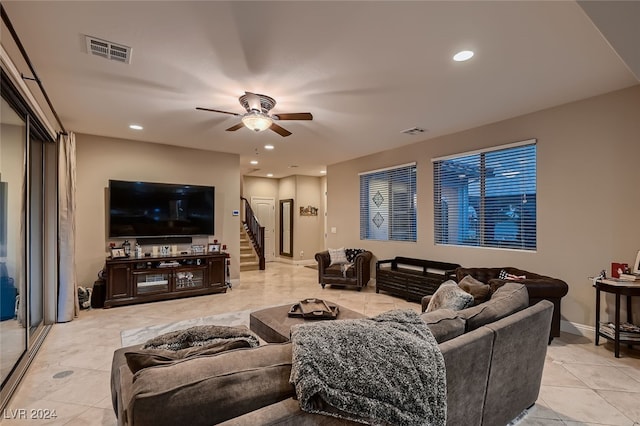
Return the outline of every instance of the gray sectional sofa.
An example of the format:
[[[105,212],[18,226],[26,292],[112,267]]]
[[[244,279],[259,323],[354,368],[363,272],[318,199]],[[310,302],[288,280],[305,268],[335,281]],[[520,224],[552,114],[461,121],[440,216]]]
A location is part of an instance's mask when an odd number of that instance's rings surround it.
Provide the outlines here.
[[[229,425],[318,425],[351,424],[346,420],[301,411],[289,380],[292,353],[291,342],[248,349],[237,349],[219,354],[178,361],[173,364],[146,368],[133,375],[127,365],[124,353],[140,347],[122,348],[115,352],[112,367],[112,390],[113,402],[119,424],[140,426],[185,424],[194,425],[224,424]],[[488,301],[459,312],[443,309],[421,315],[438,341],[446,365],[447,401],[447,425],[504,425],[534,403],[538,397],[554,304],[545,300],[529,308],[527,289],[522,284],[508,283],[496,291]]]

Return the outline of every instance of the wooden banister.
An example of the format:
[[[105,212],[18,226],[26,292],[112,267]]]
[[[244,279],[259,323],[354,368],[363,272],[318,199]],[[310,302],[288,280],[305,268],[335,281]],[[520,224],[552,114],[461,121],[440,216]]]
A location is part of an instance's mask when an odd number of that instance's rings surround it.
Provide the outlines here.
[[[259,270],[265,270],[265,242],[264,231],[265,227],[260,225],[254,214],[249,202],[245,197],[240,197],[244,205],[244,212],[243,223],[259,259]]]

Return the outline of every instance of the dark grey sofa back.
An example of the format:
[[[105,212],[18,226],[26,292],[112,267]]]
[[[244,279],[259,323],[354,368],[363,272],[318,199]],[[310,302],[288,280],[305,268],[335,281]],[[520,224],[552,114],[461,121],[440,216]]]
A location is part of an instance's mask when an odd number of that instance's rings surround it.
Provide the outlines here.
[[[439,345],[445,361],[447,381],[447,425],[458,426],[458,425],[473,426],[481,424],[483,408],[486,392],[486,388],[491,365],[491,357],[493,341],[493,334],[488,328],[481,328],[445,342]]]
[[[483,416],[483,425],[490,426],[505,425],[537,400],[539,393],[553,313],[553,304],[547,300],[543,300],[535,305],[486,326],[494,332],[494,346]]]

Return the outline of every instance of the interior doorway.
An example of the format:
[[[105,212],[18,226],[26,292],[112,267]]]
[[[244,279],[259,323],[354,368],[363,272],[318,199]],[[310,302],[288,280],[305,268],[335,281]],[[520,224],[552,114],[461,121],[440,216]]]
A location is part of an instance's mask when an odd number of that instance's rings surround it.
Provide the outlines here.
[[[251,207],[257,219],[261,226],[264,226],[265,260],[266,262],[275,261],[275,199],[268,197],[251,197]]]

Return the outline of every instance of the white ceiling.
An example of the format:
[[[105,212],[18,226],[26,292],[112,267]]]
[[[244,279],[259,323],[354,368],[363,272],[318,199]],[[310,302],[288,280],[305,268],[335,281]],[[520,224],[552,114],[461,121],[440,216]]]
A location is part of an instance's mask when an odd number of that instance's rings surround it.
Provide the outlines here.
[[[625,24],[636,23],[635,33],[616,31],[616,14],[630,15],[621,9],[612,15],[608,7],[582,7],[573,1],[537,2],[357,2],[69,1],[1,1],[67,131],[241,154],[242,172],[256,176],[318,175],[328,165],[638,84],[632,71],[638,50],[638,15]],[[238,122],[237,117],[194,110],[198,106],[244,113],[237,99],[246,90],[275,97],[277,105],[271,112],[311,112],[315,120],[279,122],[293,134],[285,139],[270,131],[255,134],[244,128],[232,133],[224,130]],[[86,54],[84,34],[132,47],[132,61],[128,65]],[[466,63],[452,62],[453,53],[465,49],[475,50],[476,56]],[[420,136],[407,136],[399,131],[416,126],[429,130]],[[145,126],[141,132],[128,129],[131,122]],[[611,47],[616,38],[624,40],[618,52]],[[623,2],[635,14],[639,2]],[[622,60],[629,45],[635,58]],[[587,14],[604,28],[604,38]],[[274,151],[264,151],[264,144],[275,144]],[[258,159],[257,171],[248,163],[251,159]]]

